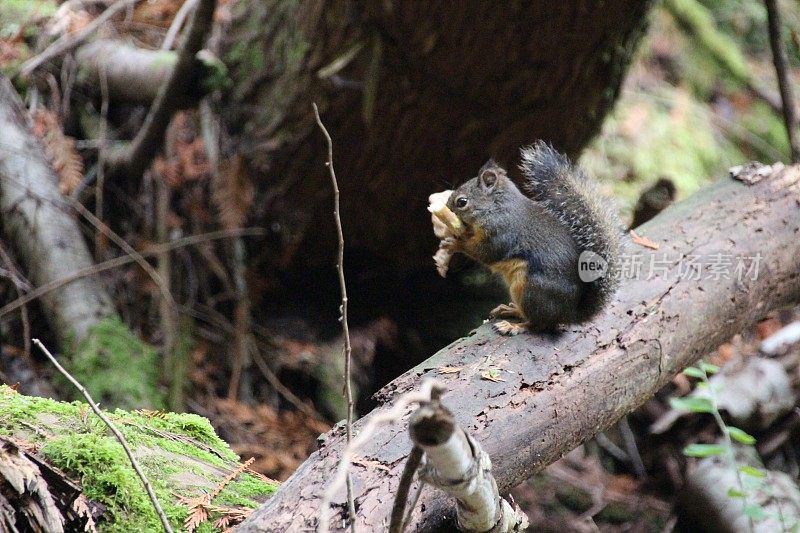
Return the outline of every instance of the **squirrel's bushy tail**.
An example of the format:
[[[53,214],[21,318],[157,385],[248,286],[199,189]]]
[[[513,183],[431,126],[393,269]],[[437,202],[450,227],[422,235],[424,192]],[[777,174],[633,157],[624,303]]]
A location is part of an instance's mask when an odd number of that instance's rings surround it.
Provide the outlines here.
[[[581,305],[577,312],[577,322],[588,320],[608,303],[619,285],[621,255],[623,251],[622,227],[617,217],[607,206],[608,202],[600,196],[594,185],[581,170],[572,164],[568,158],[543,141],[538,141],[531,146],[521,150],[522,161],[520,167],[526,178],[525,188],[531,197],[560,220],[565,225],[576,242],[580,252],[592,252],[601,256],[608,263],[605,275],[585,284]]]

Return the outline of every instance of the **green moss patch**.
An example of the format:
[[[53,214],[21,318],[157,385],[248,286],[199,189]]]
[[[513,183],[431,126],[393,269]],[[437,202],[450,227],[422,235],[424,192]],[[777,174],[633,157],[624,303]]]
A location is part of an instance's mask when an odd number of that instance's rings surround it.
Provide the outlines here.
[[[39,454],[79,483],[86,497],[107,507],[99,525],[103,532],[160,531],[160,523],[144,490],[120,444],[104,424],[87,405],[80,402],[70,403],[20,395],[4,385],[0,387],[0,434],[40,444]],[[180,529],[189,511],[184,499],[208,494],[239,465],[239,458],[215,433],[208,420],[197,415],[155,412],[151,411],[133,412],[116,410],[107,413],[125,437],[153,487],[173,527]],[[212,501],[214,505],[254,508],[273,493],[277,486],[250,474],[241,474]],[[207,522],[197,531],[214,531],[211,522]]]
[[[118,318],[104,320],[95,325],[73,351],[66,366],[76,379],[84,385],[95,400],[103,404],[129,408],[147,407],[158,408],[164,407],[163,393],[158,388],[158,358],[155,349],[142,341]],[[74,396],[78,394],[74,389],[70,392]]]

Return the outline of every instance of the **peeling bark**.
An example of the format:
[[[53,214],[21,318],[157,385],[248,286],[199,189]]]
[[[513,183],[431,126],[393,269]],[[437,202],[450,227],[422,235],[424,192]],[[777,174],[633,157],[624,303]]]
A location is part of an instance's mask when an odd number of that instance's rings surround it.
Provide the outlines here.
[[[491,460],[478,443],[454,422],[453,415],[437,400],[427,405],[420,406],[410,420],[409,434],[416,445],[424,451],[425,464],[420,471],[420,478],[432,486],[447,493],[457,501],[457,513],[456,520],[459,530],[466,533],[506,533],[525,530],[528,526],[528,519],[522,511],[500,497],[496,483],[491,472]]]
[[[666,210],[637,230],[660,245],[659,251],[631,247],[631,253],[641,257],[643,275],[651,261],[666,259],[652,278],[626,279],[615,302],[595,320],[581,327],[571,327],[559,335],[525,335],[498,338],[487,324],[455,342],[383,388],[376,396],[384,403],[418,386],[423,376],[435,376],[449,388],[442,401],[455,415],[458,424],[480,441],[492,460],[494,477],[502,494],[642,404],[679,371],[736,333],[746,329],[772,308],[800,300],[800,167],[776,168],[774,172],[752,186],[726,178]],[[345,439],[340,428],[321,438],[321,450],[313,454],[265,505],[258,509],[239,531],[295,531],[314,526],[322,494],[336,466]],[[360,451],[360,458],[382,464],[389,470],[353,465],[358,529],[379,531],[390,515],[393,497],[411,443],[402,423],[381,430],[370,444]],[[712,257],[716,253],[761,258],[758,278],[695,279],[679,272],[682,256]],[[424,492],[407,531],[429,531],[452,524],[454,509],[447,499],[430,491]],[[487,367],[498,368],[503,381],[493,382],[479,377]],[[464,367],[459,374],[438,374],[437,367]],[[372,414],[355,424],[356,432]],[[334,503],[345,502],[343,493]],[[386,404],[372,413],[387,410]]]

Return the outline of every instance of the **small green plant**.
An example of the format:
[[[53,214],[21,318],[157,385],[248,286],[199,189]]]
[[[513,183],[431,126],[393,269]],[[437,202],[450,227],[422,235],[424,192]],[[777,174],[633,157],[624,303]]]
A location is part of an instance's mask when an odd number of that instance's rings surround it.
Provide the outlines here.
[[[770,513],[756,500],[755,495],[758,491],[772,495],[772,490],[767,482],[768,476],[764,469],[737,463],[734,445],[734,441],[742,446],[753,447],[756,442],[755,438],[740,428],[726,424],[719,410],[717,397],[720,385],[712,383],[709,377],[719,371],[719,367],[701,361],[697,367],[688,367],[682,372],[687,376],[701,380],[696,385],[697,389],[705,391],[704,396],[690,396],[679,398],[673,398],[669,401],[674,409],[696,413],[707,413],[712,415],[722,435],[721,444],[690,444],[683,449],[683,454],[688,457],[703,458],[718,456],[725,456],[737,480],[736,486],[728,488],[727,493],[729,497],[742,500],[742,513],[748,518],[751,532],[755,529],[755,523],[771,517],[777,519],[783,526],[784,531],[796,531],[799,527],[797,523],[787,526],[782,513]]]

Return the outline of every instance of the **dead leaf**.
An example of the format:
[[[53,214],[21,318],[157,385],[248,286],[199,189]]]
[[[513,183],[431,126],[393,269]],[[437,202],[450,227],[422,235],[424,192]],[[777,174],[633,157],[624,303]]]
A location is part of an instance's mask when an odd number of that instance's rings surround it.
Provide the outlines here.
[[[86,520],[84,531],[91,533],[97,533],[96,524],[93,517],[92,512],[89,506],[87,498],[81,493],[73,502],[72,507],[73,511],[80,517]]]
[[[214,522],[214,529],[224,530],[228,529],[232,522],[232,518],[230,515],[224,514]]]
[[[202,137],[198,137],[190,142],[184,142],[179,140],[175,145],[175,151],[181,166],[185,180],[190,181],[195,181],[204,177],[209,173],[210,167],[205,150],[204,141]]]
[[[222,480],[208,496],[208,501],[209,503],[220,494],[225,487],[229,484],[237,477],[255,461],[254,456],[241,464],[232,472]]]
[[[782,328],[781,322],[773,316],[764,319],[756,324],[756,335],[759,340],[763,340],[770,336]]]
[[[165,29],[169,27],[175,15],[180,7],[181,3],[173,0],[149,0],[151,1],[138,3],[133,14],[133,21],[139,23],[151,26],[161,27]]]
[[[736,348],[733,344],[729,343],[724,343],[718,347],[716,356],[711,358],[711,362],[716,365],[721,366],[731,359],[737,352]]]
[[[441,374],[449,374],[458,373],[462,371],[464,367],[451,367],[447,366],[445,367],[440,367],[436,370]]]
[[[631,241],[638,245],[655,250],[659,249],[661,246],[648,238],[639,236],[634,230],[630,230]]]
[[[317,437],[328,430],[330,426],[300,411],[289,410],[279,411],[266,404],[254,406],[232,400],[216,399],[213,404],[212,421],[228,436],[232,447],[240,456],[257,458],[251,467],[274,478],[285,479],[317,448]]]
[[[194,498],[179,498],[180,502],[189,506],[189,511],[183,525],[189,533],[193,533],[198,527],[209,519],[209,515],[206,502],[207,496],[202,496]]]
[[[236,525],[240,524],[242,522],[252,513],[252,509],[237,507],[224,507],[212,506],[210,510],[216,513],[220,513],[222,516],[215,521],[214,527],[225,532],[233,531]]]
[[[682,373],[678,373],[673,377],[672,382],[676,387],[677,390],[676,394],[681,395],[685,395],[691,392],[692,388],[691,382],[686,375]]]

